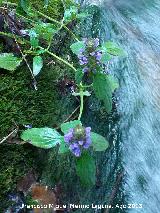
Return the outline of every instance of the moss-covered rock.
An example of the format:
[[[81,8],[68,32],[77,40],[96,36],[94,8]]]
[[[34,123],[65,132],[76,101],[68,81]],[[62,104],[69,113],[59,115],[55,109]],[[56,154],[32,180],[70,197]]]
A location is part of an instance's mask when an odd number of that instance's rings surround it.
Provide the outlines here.
[[[1,119],[0,128],[0,139],[8,135],[15,127],[15,125],[19,126],[21,131],[24,124],[31,124],[35,127],[42,127],[46,126],[51,127],[55,127],[67,118],[74,108],[74,98],[67,96],[63,97],[58,80],[62,78],[71,71],[67,67],[47,56],[44,56],[44,66],[41,73],[36,78],[39,90],[35,91],[32,82],[32,77],[25,63],[20,66],[16,71],[12,72],[4,70],[0,70],[0,90],[1,94],[0,107],[0,115]],[[18,180],[32,168],[35,169],[40,168],[41,163],[44,159],[40,159],[40,151],[30,145],[8,144],[5,140],[4,144],[0,144],[0,153],[1,157],[0,168],[0,201],[1,205],[0,212],[3,212],[7,205],[7,194],[14,189]],[[61,15],[63,10],[63,6],[59,0],[51,0],[50,5],[47,9],[51,17],[59,18]],[[35,6],[41,11],[46,10],[39,4],[44,2],[42,1],[35,1],[31,3],[39,2]],[[59,54],[67,52],[64,43],[59,53]],[[56,45],[61,45],[57,43],[59,39],[56,39]],[[38,160],[40,163],[36,167]],[[30,65],[33,62],[29,61]],[[44,151],[43,154],[48,153]]]
[[[0,137],[2,138],[11,132],[15,125],[15,122],[20,128],[25,124],[31,124],[35,127],[42,127],[46,126],[51,127],[55,127],[61,122],[66,119],[71,112],[74,106],[74,101],[72,97],[62,97],[58,83],[59,76],[63,77],[68,71],[67,69],[65,70],[63,66],[53,65],[48,66],[44,67],[42,72],[37,79],[38,85],[38,91],[35,91],[32,85],[31,77],[29,71],[24,66],[17,70],[13,73],[8,73],[8,71],[5,71],[6,73],[1,74],[0,83],[1,87],[0,88],[2,96],[0,103],[0,115],[1,119],[0,132]],[[21,173],[17,172],[13,169],[16,166],[10,164],[7,157],[13,158],[11,161],[15,162],[18,170],[19,165],[19,161],[17,157],[17,154],[19,158],[27,164],[30,156],[25,154],[25,148],[20,148],[22,145],[5,145],[1,146],[2,153],[1,154],[1,158],[4,159],[1,169],[1,173],[3,174],[2,180],[0,182],[0,188],[5,188],[4,193],[13,188],[14,184],[19,176],[21,176]],[[8,175],[7,171],[9,172],[11,176]],[[23,149],[23,152],[18,150]],[[7,170],[7,165],[10,167]],[[10,150],[10,149],[12,149],[12,155]],[[26,157],[24,159],[24,154]]]
[[[13,190],[16,186],[17,181],[31,169],[29,168],[36,168],[34,160],[35,158],[35,152],[33,147],[25,145],[26,146],[20,146],[14,145],[8,144],[10,145],[1,145],[0,150],[1,159],[0,164],[0,204],[1,202],[0,208],[0,212],[4,212],[2,211],[7,207],[8,203],[7,195],[9,191]]]
[[[49,0],[48,2],[48,6],[45,7],[45,1],[43,0],[33,0],[35,1],[29,0],[30,4],[36,9],[46,14],[47,15],[51,16],[52,18],[56,18],[58,19],[63,18],[64,7],[69,7],[69,5],[73,3],[73,0],[63,0],[65,1],[57,0]],[[20,1],[18,0],[10,0],[10,2],[14,3],[18,3]]]

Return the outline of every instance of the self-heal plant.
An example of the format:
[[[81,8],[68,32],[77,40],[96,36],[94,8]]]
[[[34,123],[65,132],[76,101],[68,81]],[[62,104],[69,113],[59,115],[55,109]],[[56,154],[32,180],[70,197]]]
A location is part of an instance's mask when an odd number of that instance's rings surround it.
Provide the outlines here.
[[[61,124],[60,129],[54,129],[46,127],[44,128],[29,128],[22,132],[21,139],[35,146],[46,149],[50,148],[57,147],[59,155],[68,155],[74,157],[75,165],[75,169],[83,185],[94,185],[96,180],[96,167],[94,158],[92,154],[93,152],[104,151],[108,148],[109,143],[103,136],[91,131],[91,127],[86,127],[81,123],[84,106],[84,97],[89,97],[93,91],[95,95],[103,104],[107,112],[111,112],[112,108],[112,95],[116,88],[118,88],[118,84],[113,77],[105,72],[104,67],[114,56],[122,55],[123,53],[121,49],[113,42],[108,42],[100,44],[99,38],[84,38],[80,40],[66,25],[70,22],[78,18],[86,18],[84,13],[78,13],[79,9],[73,6],[65,11],[63,20],[58,21],[32,8],[27,6],[26,1],[20,1],[20,5],[26,14],[26,19],[30,19],[32,16],[33,22],[31,29],[26,29],[27,37],[22,40],[12,33],[11,35],[0,31],[0,35],[5,35],[15,39],[16,43],[20,43],[26,44],[29,49],[25,50],[25,55],[19,47],[22,57],[22,58],[16,57],[11,53],[0,54],[0,68],[11,70],[15,70],[18,67],[23,59],[25,61],[33,77],[36,77],[40,72],[43,67],[43,54],[47,54],[67,66],[74,71],[76,88],[72,95],[79,97],[80,103],[80,111],[76,121],[75,120]],[[71,45],[72,52],[77,55],[77,60],[80,65],[76,67],[71,63],[58,56],[49,50],[52,44],[52,40],[57,33],[60,33],[62,28],[69,32],[76,42]],[[31,70],[26,58],[28,55],[33,56],[33,69]],[[41,16],[52,23],[45,23],[41,21],[37,21],[36,15]]]
[[[73,51],[73,52],[77,54],[79,60],[79,64],[81,65],[83,69],[81,70],[85,73],[95,73],[98,68],[99,70],[99,66],[101,66],[102,51],[97,49],[98,48],[100,43],[99,42],[99,38],[91,39],[90,40],[85,38],[82,42],[82,48],[77,52],[75,52],[74,47],[75,49],[78,44],[78,43],[72,45],[71,47]]]
[[[88,149],[90,146],[92,142],[91,137],[91,128],[89,127],[85,128],[80,125],[78,125],[74,128],[75,129],[71,128],[68,133],[64,135],[64,140],[69,146],[69,148],[73,154],[77,157],[80,157],[83,150],[84,149]]]

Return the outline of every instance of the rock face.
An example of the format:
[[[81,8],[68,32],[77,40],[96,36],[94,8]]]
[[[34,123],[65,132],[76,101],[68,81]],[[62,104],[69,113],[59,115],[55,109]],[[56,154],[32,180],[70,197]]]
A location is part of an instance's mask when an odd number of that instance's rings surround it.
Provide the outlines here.
[[[60,73],[67,72],[64,67],[62,67],[57,64],[51,64],[44,66],[44,70],[38,78],[38,92],[34,91],[30,74],[27,69],[25,64],[14,72],[10,72],[0,69],[0,92],[1,90],[0,111],[1,124],[0,127],[0,139],[8,135],[12,131],[16,124],[23,129],[25,124],[31,123],[34,126],[49,126],[51,127],[56,126],[58,119],[63,119],[60,115],[63,110],[65,111],[65,105],[62,100],[63,107],[59,108],[57,99],[61,99],[57,87],[57,77]],[[18,181],[31,169],[37,169],[37,153],[40,151],[29,145],[25,145],[9,144],[5,143],[1,144],[0,151],[1,158],[0,167],[0,207],[0,212],[3,212],[10,204],[7,197],[8,193],[15,189]],[[59,0],[51,0],[51,5],[47,10],[47,14],[54,18],[60,19],[63,13],[63,6]],[[0,51],[7,50],[7,52],[15,52],[7,46],[2,37],[0,37]],[[44,1],[31,1],[41,11],[46,11],[44,8]],[[0,27],[1,27],[0,31],[3,30],[3,18],[1,15],[0,20]],[[28,188],[27,183],[24,190],[19,184],[20,191],[26,191]],[[48,63],[53,59],[47,58]],[[66,47],[63,44],[63,52]],[[59,41],[57,37],[56,45]],[[42,165],[43,161],[39,164]],[[19,2],[15,0],[14,2]]]

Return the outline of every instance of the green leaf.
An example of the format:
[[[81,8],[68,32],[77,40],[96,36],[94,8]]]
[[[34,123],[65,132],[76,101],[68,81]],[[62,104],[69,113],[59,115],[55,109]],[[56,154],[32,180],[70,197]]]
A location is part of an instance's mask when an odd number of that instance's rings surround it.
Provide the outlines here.
[[[38,18],[37,15],[32,8],[32,6],[30,0],[19,0],[18,3],[17,7],[16,8],[16,12],[21,15],[26,16],[26,15],[31,17],[34,18]]]
[[[0,0],[0,7],[2,4],[3,0]]]
[[[20,0],[19,3],[19,4],[23,10],[27,13],[29,12],[30,5],[28,0]]]
[[[21,139],[28,142],[37,147],[43,148],[46,149],[51,148],[57,145],[58,144],[60,144],[62,140],[62,136],[54,129],[48,128],[32,128],[24,131],[21,136]]]
[[[70,47],[73,53],[75,53],[77,56],[79,54],[81,50],[85,50],[85,43],[82,41],[78,41],[80,42],[77,42],[71,45]]]
[[[77,69],[77,71],[75,73],[75,80],[77,84],[81,84],[79,83],[81,82],[84,75],[84,73],[81,69]]]
[[[69,22],[76,18],[76,17],[78,13],[78,8],[75,6],[74,6],[70,7],[70,8],[65,10],[64,17],[64,21]]]
[[[96,133],[92,132],[91,133],[92,144],[94,151],[104,151],[108,148],[109,144],[109,142],[102,136]]]
[[[93,83],[94,91],[96,96],[99,100],[103,101],[103,102],[108,113],[112,110],[112,94],[117,87],[118,89],[118,84],[113,78],[111,75],[101,74],[103,73],[98,73],[94,76]]]
[[[105,52],[103,52],[101,60],[101,62],[105,64],[106,63],[112,59],[111,55]]]
[[[10,71],[14,71],[20,64],[22,60],[23,59],[15,57],[12,53],[1,53],[0,56],[0,68],[2,68]]]
[[[91,96],[91,93],[87,91],[84,91],[83,94],[83,96],[87,96],[87,97]],[[75,96],[80,96],[82,94],[73,92],[72,95]]]
[[[81,121],[77,120],[73,120],[75,121],[72,121],[61,124],[61,131],[66,134],[67,133],[68,133],[71,128],[74,128],[78,125],[82,125]]]
[[[95,185],[96,179],[96,169],[95,162],[92,156],[91,156],[87,153],[86,153],[81,156],[81,157],[77,159],[76,166],[76,170],[77,174],[79,177],[82,184],[86,186],[90,186]]]
[[[36,26],[35,24],[34,30],[39,37],[44,39],[49,42],[52,38],[53,36],[57,31],[58,30],[56,26],[50,23],[39,22]]]
[[[92,15],[82,12],[84,13],[81,13],[77,14],[77,18],[80,19],[84,19],[89,17],[90,16]]]
[[[109,75],[106,77],[108,78],[108,82],[110,86],[112,93],[117,89],[119,88],[119,84],[118,83],[114,78],[113,76]]]
[[[118,45],[113,42],[107,41],[109,42],[104,43],[102,46],[103,50],[104,50],[108,53],[114,56],[123,56],[124,55],[124,51],[120,48],[119,49]]]
[[[60,144],[59,150],[58,153],[61,154],[65,154],[69,152],[69,149],[64,140],[65,139],[63,139]]]
[[[34,49],[38,47],[39,41],[37,33],[33,30],[33,29],[29,31],[30,41],[31,45]]]
[[[33,59],[33,72],[34,76],[38,75],[41,70],[43,66],[43,60],[41,56],[35,56]]]

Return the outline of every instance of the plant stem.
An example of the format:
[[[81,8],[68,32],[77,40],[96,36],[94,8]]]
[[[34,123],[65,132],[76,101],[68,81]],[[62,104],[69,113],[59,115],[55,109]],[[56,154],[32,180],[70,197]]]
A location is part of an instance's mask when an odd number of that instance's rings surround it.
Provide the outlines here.
[[[71,64],[65,60],[63,59],[51,52],[47,49],[46,48],[46,52],[50,55],[57,59],[58,60],[62,62],[68,66],[76,72],[77,71],[75,67]],[[18,39],[20,39],[20,38],[10,33],[1,32],[0,30],[0,35],[2,35],[15,39],[15,38],[19,40],[16,40],[17,42],[18,44],[18,42],[22,44],[26,44],[24,43],[29,44],[30,44],[30,42],[26,40],[25,41],[21,40]],[[44,50],[45,49],[39,46],[39,48]]]
[[[47,53],[52,56],[58,60],[62,62],[68,66],[76,72],[77,72],[76,68],[71,64],[65,60],[58,56],[48,50],[46,50],[46,54]],[[38,48],[42,49],[44,48],[40,47]]]
[[[7,140],[13,133],[17,132],[17,129],[14,129],[12,132],[1,140],[0,143],[1,144]]]
[[[2,1],[2,4],[6,4],[10,6],[17,6],[17,4],[15,3],[4,1]]]
[[[81,120],[81,118],[83,111],[84,105],[84,101],[83,88],[82,81],[80,84],[80,113],[78,119],[79,120]]]
[[[8,33],[0,31],[0,35],[6,36],[10,38],[15,39],[16,38],[18,43],[23,44],[30,44],[30,42],[26,40],[20,38],[20,37],[16,35],[12,36],[14,35],[12,33]],[[14,36],[15,36],[15,37],[14,38]]]
[[[76,41],[80,41],[79,40],[76,36],[66,25],[61,23],[61,22],[54,19],[46,15],[41,12],[36,10],[35,12],[49,20],[59,25],[61,25],[61,28],[59,29],[63,28],[67,30],[73,37]]]
[[[38,90],[37,86],[37,82],[34,75],[32,70],[27,60],[25,55],[23,54],[22,50],[17,41],[14,35],[13,35],[17,46],[22,56],[22,57],[24,60],[31,74],[34,84],[33,83],[35,90]]]

